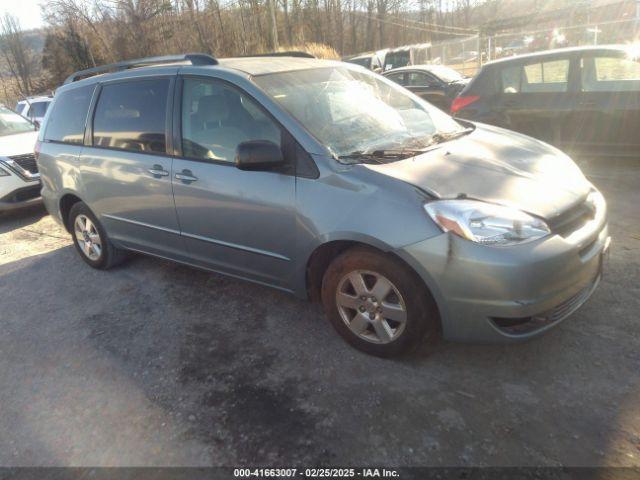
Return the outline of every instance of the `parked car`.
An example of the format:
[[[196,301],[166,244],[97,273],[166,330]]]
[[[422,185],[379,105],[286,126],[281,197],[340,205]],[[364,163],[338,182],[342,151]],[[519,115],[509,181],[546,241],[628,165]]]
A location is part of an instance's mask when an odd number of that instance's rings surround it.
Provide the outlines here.
[[[16,105],[15,111],[32,122],[39,127],[43,120],[47,110],[52,100],[52,96],[38,96],[36,97],[31,97],[18,101]]]
[[[568,151],[587,152],[591,154],[625,154],[637,156],[640,151],[640,137],[637,132],[640,121],[640,58],[625,46],[601,46],[560,49],[499,60],[486,64],[452,104],[452,112],[457,117],[492,124],[527,134],[550,143]]]
[[[402,46],[387,50],[384,59],[384,65],[383,70],[385,71],[406,66],[426,64],[432,61],[432,45],[429,43],[424,43],[422,44],[415,44]]]
[[[377,72],[381,72],[383,63],[380,53],[382,53],[382,58],[384,58],[384,51],[379,52],[374,52],[348,57],[343,58],[343,61],[346,62],[356,64],[364,67],[372,71]]]
[[[458,95],[470,80],[455,70],[446,66],[440,65],[414,65],[416,66],[403,67],[387,71],[383,75],[393,81],[401,85],[439,108],[448,111],[454,98]]]
[[[39,158],[46,209],[69,230],[80,257],[90,266],[104,270],[117,264],[128,249],[261,283],[305,298],[320,299],[333,326],[350,344],[373,355],[388,356],[402,353],[440,331],[451,340],[508,342],[530,338],[551,328],[583,304],[598,284],[609,240],[605,199],[564,153],[539,141],[500,128],[455,120],[386,78],[346,63],[304,58],[241,58],[217,60],[205,54],[130,61],[74,74],[57,93],[39,138]],[[242,318],[221,318],[212,311],[212,321],[234,322],[243,329]]]
[[[5,107],[0,107],[0,212],[6,211],[32,204],[40,200],[40,179],[34,155],[34,149],[37,138],[36,126],[14,112]]]

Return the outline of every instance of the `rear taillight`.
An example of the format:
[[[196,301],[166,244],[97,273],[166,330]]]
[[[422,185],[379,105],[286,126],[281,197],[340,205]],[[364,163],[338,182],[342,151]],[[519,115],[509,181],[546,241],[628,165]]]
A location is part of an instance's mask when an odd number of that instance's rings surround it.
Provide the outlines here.
[[[461,96],[454,99],[451,106],[451,113],[454,114],[470,105],[481,98],[478,96]]]
[[[41,143],[40,140],[37,140],[35,144],[34,151],[34,156],[36,160],[36,162],[39,158],[40,151],[41,147]]]

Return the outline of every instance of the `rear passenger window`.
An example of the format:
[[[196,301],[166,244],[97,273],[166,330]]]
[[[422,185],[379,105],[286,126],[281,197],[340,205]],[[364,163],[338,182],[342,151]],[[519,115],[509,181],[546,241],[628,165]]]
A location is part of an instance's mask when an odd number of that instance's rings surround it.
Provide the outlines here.
[[[524,75],[522,81],[521,92],[567,92],[569,65],[569,60],[557,60],[529,65],[524,66]]]
[[[404,78],[404,73],[393,73],[395,74],[391,74],[387,75],[387,78],[401,85],[405,85]]]
[[[139,80],[103,85],[96,108],[93,125],[93,145],[96,146],[140,152],[161,154],[166,153],[166,140],[165,135],[167,102],[170,79],[155,79],[151,80]]]
[[[76,88],[64,91],[57,95],[55,101],[53,109],[49,116],[44,137],[45,141],[50,141],[74,144],[83,144],[85,125],[88,111],[94,89],[94,85],[84,87]]]
[[[416,87],[425,86],[430,86],[436,83],[426,74],[419,72],[411,72],[408,74],[408,78],[407,85],[410,86],[418,86]]]
[[[502,88],[503,93],[529,93],[566,92],[568,87],[568,77],[570,61],[566,59],[536,63],[523,66],[516,66],[504,68],[501,72]]]

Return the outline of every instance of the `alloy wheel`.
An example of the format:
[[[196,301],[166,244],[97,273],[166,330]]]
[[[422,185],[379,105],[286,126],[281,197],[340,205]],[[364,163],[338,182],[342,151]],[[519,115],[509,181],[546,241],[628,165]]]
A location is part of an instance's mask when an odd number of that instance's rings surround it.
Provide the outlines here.
[[[81,214],[76,217],[74,224],[75,236],[81,251],[88,258],[93,261],[97,261],[100,257],[102,253],[102,241],[95,225],[86,215]]]
[[[401,335],[405,328],[407,319],[407,314],[405,302],[396,286],[388,279],[382,275],[373,271],[356,270],[347,274],[340,280],[336,293],[336,302],[340,316],[351,331],[359,337],[370,342],[383,344],[392,342]]]

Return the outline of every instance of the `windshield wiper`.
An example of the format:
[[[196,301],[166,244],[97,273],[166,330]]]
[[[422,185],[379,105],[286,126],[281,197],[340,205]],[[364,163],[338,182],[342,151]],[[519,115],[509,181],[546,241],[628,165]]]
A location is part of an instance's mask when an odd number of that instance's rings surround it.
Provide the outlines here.
[[[371,151],[357,151],[337,157],[341,160],[347,160],[351,159],[368,161],[381,164],[387,163],[387,161],[397,160],[412,157],[425,152],[421,149],[379,149]]]
[[[450,132],[437,132],[432,135],[429,139],[429,144],[437,144],[446,142],[460,137],[468,134],[472,132],[475,128],[469,127],[467,128]]]

